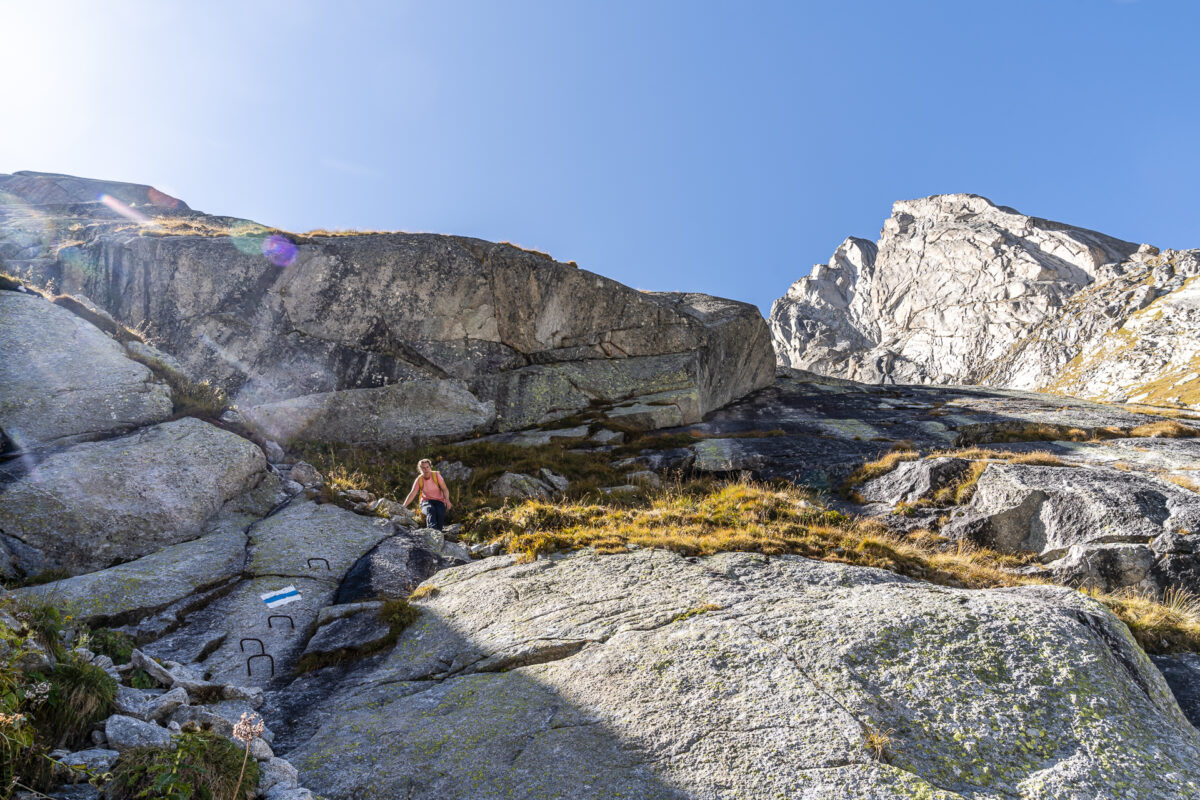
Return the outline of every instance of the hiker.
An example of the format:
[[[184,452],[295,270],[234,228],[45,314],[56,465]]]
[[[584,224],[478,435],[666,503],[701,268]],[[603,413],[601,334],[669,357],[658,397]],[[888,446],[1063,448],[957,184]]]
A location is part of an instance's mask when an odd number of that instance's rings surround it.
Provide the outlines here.
[[[420,508],[425,520],[426,527],[441,530],[446,520],[447,512],[452,508],[447,487],[439,473],[433,470],[430,459],[421,459],[418,463],[419,474],[403,504],[406,508],[415,498],[420,497]]]

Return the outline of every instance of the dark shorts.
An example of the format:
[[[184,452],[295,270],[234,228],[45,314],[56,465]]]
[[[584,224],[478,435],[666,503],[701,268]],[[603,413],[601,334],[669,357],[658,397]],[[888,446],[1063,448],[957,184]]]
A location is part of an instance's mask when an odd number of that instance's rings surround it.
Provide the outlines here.
[[[423,515],[424,515],[426,527],[441,530],[446,521],[446,508],[443,502],[435,500],[421,500],[420,507]]]

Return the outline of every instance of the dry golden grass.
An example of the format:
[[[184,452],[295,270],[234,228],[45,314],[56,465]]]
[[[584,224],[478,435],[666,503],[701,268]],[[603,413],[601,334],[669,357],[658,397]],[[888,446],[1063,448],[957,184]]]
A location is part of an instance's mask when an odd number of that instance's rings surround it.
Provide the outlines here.
[[[1194,480],[1189,477],[1181,475],[1167,475],[1167,480],[1183,488],[1193,492],[1200,493],[1200,485]]]
[[[315,229],[297,234],[306,237],[348,237],[364,235],[397,234],[407,233],[406,231],[392,230],[385,231],[381,230],[339,229]]]
[[[438,587],[431,585],[421,585],[409,595],[408,600],[412,601],[434,596],[441,592]]]
[[[972,461],[957,481],[936,491],[932,499],[934,504],[938,506],[961,505],[970,501],[975,493],[978,481],[990,462],[979,460]]]
[[[1138,438],[1188,438],[1200,436],[1200,429],[1184,424],[1172,419],[1135,427],[1130,432],[1130,436]]]
[[[629,546],[663,549],[691,556],[709,555],[725,551],[759,552],[770,555],[795,554],[817,559],[885,569],[945,585],[977,587],[1010,585],[1008,569],[1026,564],[1032,558],[980,550],[927,533],[906,537],[891,532],[880,522],[847,516],[815,504],[810,494],[794,487],[774,487],[751,482],[713,483],[695,482],[648,494],[638,506],[620,506],[602,501],[589,503],[554,503],[532,500],[510,507],[481,513],[470,527],[471,538],[499,540],[507,552],[519,553],[528,561],[542,554],[590,547],[602,553],[624,552]]]
[[[856,469],[846,480],[842,486],[846,490],[891,472],[902,463],[919,459],[919,454],[912,450],[894,450],[879,458],[865,463]]]
[[[1057,467],[1070,466],[1059,457],[1047,451],[1034,451],[1026,453],[1019,453],[1005,454],[1007,463],[1035,466],[1053,466]]]
[[[1166,592],[1160,600],[1144,592],[1128,591],[1113,593],[1085,592],[1111,610],[1129,629],[1143,649],[1150,653],[1163,653],[1200,650],[1200,599],[1185,589],[1174,587]]]
[[[868,725],[865,730],[864,739],[865,746],[873,758],[878,761],[885,761],[889,750],[893,743],[894,729],[880,730]]]
[[[525,561],[553,552],[592,548],[601,553],[625,552],[630,546],[662,549],[692,557],[727,551],[755,552],[770,555],[794,554],[824,561],[884,569],[936,584],[968,589],[1043,584],[1043,578],[1018,574],[1015,569],[1036,561],[1035,554],[1007,554],[944,538],[925,529],[901,536],[877,521],[850,517],[816,504],[811,494],[792,486],[772,486],[744,481],[719,484],[696,482],[643,495],[638,505],[621,505],[605,501],[556,504],[533,500],[479,514],[469,529],[471,539],[500,541],[507,552],[519,554]],[[1196,600],[1187,592],[1173,592],[1160,603],[1147,596],[1092,594],[1128,625],[1142,647],[1150,653],[1200,649],[1200,611]]]

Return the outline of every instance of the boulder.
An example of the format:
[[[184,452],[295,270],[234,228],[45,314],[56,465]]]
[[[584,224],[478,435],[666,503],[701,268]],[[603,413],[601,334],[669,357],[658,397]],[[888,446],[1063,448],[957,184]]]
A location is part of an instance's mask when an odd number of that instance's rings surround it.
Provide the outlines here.
[[[282,445],[293,439],[402,444],[435,438],[516,430],[545,424],[602,405],[616,405],[661,392],[680,392],[691,397],[688,422],[770,382],[774,363],[767,326],[755,306],[696,294],[642,292],[529,250],[462,237],[412,233],[295,237],[276,234],[250,221],[208,216],[186,209],[152,207],[150,213],[208,229],[213,236],[160,236],[151,222],[139,229],[95,202],[68,209],[80,243],[61,252],[31,233],[26,215],[0,213],[0,237],[25,240],[15,267],[32,267],[41,279],[55,278],[68,292],[85,294],[123,323],[163,331],[161,346],[191,373],[211,377],[235,399],[242,413]],[[279,250],[264,258],[262,244],[271,235]],[[52,220],[66,209],[43,209]]]
[[[423,599],[421,623],[405,630],[395,648],[358,668],[343,684],[334,672],[320,676],[329,693],[323,703],[297,708],[290,759],[299,769],[301,783],[325,797],[692,797],[1109,797],[1117,785],[1130,797],[1189,797],[1200,791],[1200,735],[1185,719],[1167,685],[1124,627],[1105,608],[1074,591],[1047,587],[966,591],[910,581],[885,572],[783,556],[733,553],[698,559],[649,550],[609,556],[579,554],[523,564],[495,558],[439,573],[427,582],[441,590]]]
[[[465,465],[460,461],[456,461],[452,462],[443,460],[437,463],[434,468],[446,481],[468,481],[475,471],[470,467]]]
[[[167,668],[162,665],[154,658],[135,648],[131,655],[131,664],[136,668],[144,671],[161,686],[172,687],[175,682],[175,676],[170,673]]]
[[[946,457],[922,459],[902,463],[891,472],[867,482],[858,489],[859,493],[866,502],[879,502],[894,506],[900,502],[913,503],[931,496],[939,489],[952,484],[963,475],[970,463],[965,459]]]
[[[168,717],[179,707],[189,702],[189,695],[185,688],[176,681],[176,685],[171,690],[148,701],[146,713],[148,720],[160,722]]]
[[[953,538],[965,538],[1004,552],[1035,552],[1050,561],[1065,554],[1072,545],[1121,543],[1149,543],[1164,533],[1200,530],[1200,495],[1147,475],[1106,468],[1085,469],[992,463],[981,474],[973,498],[963,512],[943,527],[942,533]]]
[[[153,553],[167,546],[199,537],[206,523],[227,502],[259,484],[266,466],[261,450],[246,439],[190,417],[142,429],[131,435],[100,442],[79,444],[48,456],[29,471],[0,485],[0,572],[10,575],[59,568],[75,574],[93,571]]]
[[[612,463],[613,469],[624,469],[637,467],[658,473],[667,472],[684,472],[690,470],[696,459],[695,453],[690,448],[673,448],[662,450],[644,450],[637,456],[618,460]]]
[[[168,546],[150,555],[112,567],[42,585],[15,590],[18,595],[51,599],[71,607],[78,618],[96,624],[121,624],[145,617],[182,599],[241,574],[246,558],[246,528],[255,521],[253,517],[237,514],[221,514],[206,526],[204,534],[197,539]]]
[[[354,564],[381,541],[393,535],[393,528],[387,519],[357,515],[335,505],[307,501],[293,503],[254,526],[250,531],[246,573],[254,575],[309,578],[336,587]]]
[[[100,748],[94,748],[65,754],[56,759],[62,766],[55,765],[54,773],[57,778],[70,782],[87,775],[101,775],[110,772],[120,754],[115,750]]]
[[[305,462],[298,462],[292,466],[288,474],[289,479],[297,483],[306,488],[320,485],[324,482],[322,476],[312,465]]]
[[[496,497],[516,499],[548,499],[555,494],[555,490],[542,481],[525,474],[505,472],[498,478],[489,483],[487,489],[488,493]]]
[[[538,476],[542,482],[552,488],[553,491],[560,494],[566,492],[570,485],[569,480],[562,476],[545,467],[541,467],[538,472]]]
[[[1062,557],[1045,565],[1052,573],[1055,582],[1066,585],[1110,591],[1126,587],[1134,587],[1155,592],[1160,588],[1149,578],[1158,555],[1146,544],[1084,544],[1070,546]]]
[[[446,565],[436,546],[419,532],[400,532],[380,542],[362,557],[349,569],[337,592],[335,604],[353,603],[380,597],[406,597],[423,581]]]
[[[265,763],[260,765],[259,792],[268,793],[273,789],[289,790],[298,788],[298,773],[295,767],[285,759],[275,757],[270,759]]]
[[[172,414],[170,390],[155,379],[149,369],[127,357],[121,345],[86,320],[35,295],[0,290],[0,376],[0,428],[19,451],[65,445],[103,437],[163,421]]]
[[[628,473],[624,476],[628,483],[645,488],[657,489],[662,487],[662,482],[658,475],[652,471],[648,470],[641,470]]]
[[[416,518],[408,508],[395,501],[385,498],[381,498],[368,506],[368,510],[378,515],[386,518],[398,525],[411,528],[416,526]]]
[[[164,748],[170,745],[170,733],[164,728],[154,724],[123,715],[112,715],[105,723],[105,734],[109,747],[119,753],[139,747],[153,747]]]
[[[316,633],[310,638],[304,650],[304,656],[319,657],[331,655],[340,651],[358,651],[371,648],[386,640],[390,634],[390,626],[380,619],[378,608],[368,608],[357,613],[335,619],[317,629]]]

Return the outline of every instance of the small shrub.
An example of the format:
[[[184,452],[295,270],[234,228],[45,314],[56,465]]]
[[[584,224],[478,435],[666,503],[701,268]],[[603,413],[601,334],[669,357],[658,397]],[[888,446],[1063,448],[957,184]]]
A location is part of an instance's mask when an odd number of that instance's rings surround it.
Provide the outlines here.
[[[60,636],[63,628],[63,615],[57,607],[38,598],[28,597],[17,600],[14,604],[12,610],[15,618],[26,626],[32,633],[34,638],[45,648],[57,656],[62,652],[61,640]]]
[[[124,664],[130,661],[135,644],[133,637],[126,633],[106,628],[100,628],[90,633],[88,648],[95,653],[105,655],[112,659],[115,664]]]
[[[56,665],[48,678],[51,687],[48,698],[34,713],[34,723],[46,740],[58,747],[72,747],[83,742],[83,738],[93,725],[111,714],[117,691],[117,683],[102,669],[72,656]]]
[[[385,601],[379,610],[379,618],[388,625],[392,632],[398,637],[401,632],[415,621],[420,611],[410,605],[406,599],[396,598]]]
[[[147,798],[166,800],[227,800],[234,797],[248,800],[255,795],[260,775],[258,764],[252,759],[246,761],[243,749],[224,737],[210,731],[191,730],[174,737],[171,748],[138,748],[125,752],[114,766],[113,777],[107,789],[109,800],[143,800]],[[244,763],[245,774],[239,789],[239,777]]]
[[[147,672],[140,668],[136,668],[129,675],[129,683],[131,687],[139,689],[154,689],[158,688],[158,682]]]

